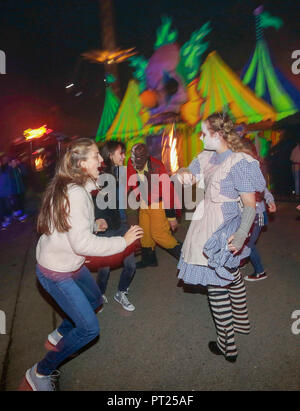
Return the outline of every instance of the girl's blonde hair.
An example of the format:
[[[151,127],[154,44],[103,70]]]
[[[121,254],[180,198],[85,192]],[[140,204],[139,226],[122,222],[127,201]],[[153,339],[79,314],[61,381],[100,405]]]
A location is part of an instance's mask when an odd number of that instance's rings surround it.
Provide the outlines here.
[[[209,116],[205,121],[208,127],[212,132],[216,132],[220,134],[222,138],[227,142],[228,148],[234,152],[242,152],[249,153],[249,148],[245,146],[244,140],[235,130],[235,125],[233,121],[232,121],[227,113],[218,112]]]
[[[69,200],[67,194],[67,188],[68,184],[75,184],[80,186],[84,186],[90,177],[86,171],[81,165],[81,162],[86,160],[89,151],[95,143],[93,140],[86,138],[81,138],[69,144],[64,154],[57,165],[55,175],[45,191],[42,201],[42,203],[37,222],[37,231],[41,234],[50,235],[54,228],[61,233],[66,232],[71,228],[69,224],[68,219],[70,208]]]

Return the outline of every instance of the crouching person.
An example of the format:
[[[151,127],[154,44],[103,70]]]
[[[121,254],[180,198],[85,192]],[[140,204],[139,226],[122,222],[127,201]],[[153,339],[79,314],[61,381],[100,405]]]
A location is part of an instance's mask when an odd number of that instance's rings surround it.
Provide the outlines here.
[[[93,140],[87,139],[79,139],[71,143],[58,165],[55,176],[45,192],[37,224],[38,232],[42,234],[39,240],[36,251],[37,263],[36,274],[41,285],[52,297],[67,316],[59,327],[48,336],[48,343],[53,347],[43,359],[26,372],[26,381],[34,391],[55,391],[55,381],[59,374],[57,369],[62,362],[93,340],[99,335],[99,324],[95,313],[103,303],[102,295],[95,281],[88,270],[84,265],[85,256],[107,256],[122,252],[129,245],[142,236],[142,231],[139,226],[133,226],[122,236],[107,238],[100,238],[93,234],[94,222],[94,207],[90,192],[96,189],[96,181],[99,174],[98,169],[102,160],[97,147]]]

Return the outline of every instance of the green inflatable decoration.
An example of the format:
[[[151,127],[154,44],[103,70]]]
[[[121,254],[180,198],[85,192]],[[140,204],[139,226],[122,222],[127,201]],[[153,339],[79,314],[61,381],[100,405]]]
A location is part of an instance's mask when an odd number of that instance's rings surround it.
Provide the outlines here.
[[[105,78],[105,82],[108,84],[110,84],[114,83],[116,79],[115,78],[113,75],[114,74],[106,74]]]
[[[178,34],[177,30],[170,31],[172,22],[172,18],[166,16],[162,16],[164,17],[161,17],[162,24],[161,25],[157,30],[157,37],[156,42],[154,48],[157,49],[165,45],[174,43],[176,41]]]
[[[260,23],[263,28],[273,27],[277,30],[281,28],[283,24],[283,22],[279,17],[271,16],[268,12],[264,12],[260,14]]]
[[[103,111],[101,117],[101,118],[96,135],[95,141],[98,142],[104,141],[106,137],[106,133],[111,125],[115,117],[120,105],[120,101],[114,93],[110,87],[106,87],[106,93]],[[107,82],[110,80],[106,80]]]
[[[297,112],[299,108],[297,103],[298,99],[294,97],[300,93],[296,90],[291,93],[292,86],[288,83],[274,66],[271,59],[267,43],[264,37],[264,28],[271,27],[280,28],[283,24],[280,18],[272,16],[268,13],[263,11],[262,6],[254,10],[256,30],[256,46],[253,54],[243,71],[242,77],[243,83],[249,86],[254,91],[256,95],[272,105],[277,112],[276,121],[288,116]]]
[[[133,77],[138,80],[140,92],[144,91],[146,87],[146,70],[148,63],[148,61],[142,56],[134,56],[130,58],[129,57],[130,66],[136,69],[133,73]]]
[[[189,41],[184,44],[181,48],[180,53],[180,61],[177,67],[176,71],[180,74],[184,81],[186,85],[190,83],[198,74],[201,62],[201,58],[203,54],[207,49],[210,43],[206,42],[203,42],[204,38],[211,32],[210,22],[207,22],[198,30],[193,33]]]

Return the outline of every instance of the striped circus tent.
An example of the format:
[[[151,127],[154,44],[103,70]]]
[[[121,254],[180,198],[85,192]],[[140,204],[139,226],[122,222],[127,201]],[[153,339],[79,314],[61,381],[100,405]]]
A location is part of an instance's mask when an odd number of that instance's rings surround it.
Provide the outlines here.
[[[106,139],[109,140],[113,139],[118,139],[126,142],[131,139],[141,136],[144,126],[144,120],[141,114],[142,110],[142,105],[139,98],[139,88],[138,83],[134,80],[130,80],[126,91],[117,113],[111,125],[106,134]]]
[[[272,105],[277,112],[277,120],[281,119],[294,114],[300,109],[300,91],[283,75],[279,69],[274,66],[272,61],[267,43],[264,37],[264,28],[271,27],[278,25],[277,30],[282,24],[279,18],[270,16],[263,11],[263,7],[261,6],[254,11],[256,28],[256,47],[250,59],[243,70],[242,76],[243,83],[248,86],[254,91],[256,95],[262,98],[271,105]]]
[[[126,143],[126,159],[128,160],[132,146],[138,143],[144,143],[145,141],[144,125],[150,115],[143,110],[139,95],[140,94],[138,82],[135,80],[130,80],[126,91],[117,113],[111,125],[106,134],[106,140],[120,140]]]
[[[111,87],[106,88],[105,100],[103,109],[100,121],[96,135],[95,141],[98,142],[104,141],[106,137],[106,133],[111,125],[120,106],[120,101],[113,91]]]
[[[277,113],[270,105],[255,95],[253,91],[244,84],[238,76],[222,59],[215,50],[209,54],[201,67],[201,71],[197,88],[199,95],[204,101],[200,108],[200,118],[205,119],[211,114],[215,112],[222,111],[226,105],[237,123],[259,123],[265,121],[275,121]]]

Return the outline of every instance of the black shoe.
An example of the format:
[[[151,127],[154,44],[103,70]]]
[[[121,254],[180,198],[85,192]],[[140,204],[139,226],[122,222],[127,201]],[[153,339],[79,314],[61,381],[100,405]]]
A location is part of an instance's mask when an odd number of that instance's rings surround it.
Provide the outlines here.
[[[155,250],[150,249],[151,251],[149,253],[149,259],[148,266],[155,267],[159,266],[158,265],[157,257],[156,254]]]
[[[142,268],[144,268],[148,266],[149,258],[149,251],[152,249],[150,248],[142,247],[141,250],[141,262],[140,260],[137,264],[136,262],[136,267],[137,269]]]
[[[216,342],[214,341],[210,341],[208,345],[209,350],[214,354],[217,355],[223,355],[227,361],[231,362],[232,363],[236,362],[237,358],[237,355],[233,356],[225,356],[218,346]]]
[[[154,267],[158,266],[155,250],[151,250],[153,249],[151,248],[142,247],[141,252],[142,250],[141,260],[136,264],[136,268],[138,269],[148,267],[146,266]]]
[[[180,243],[178,244],[174,247],[170,249],[166,249],[167,252],[171,255],[178,260],[180,259],[181,253],[182,243]]]

